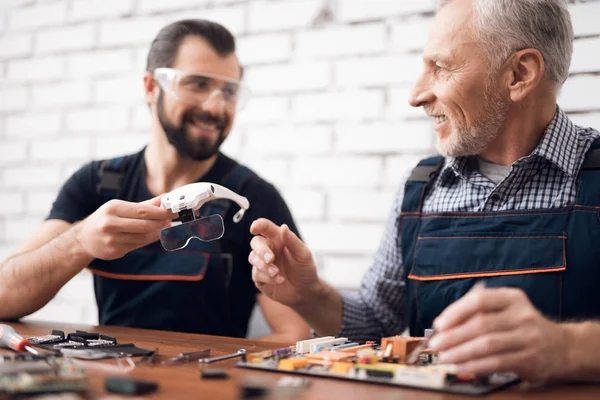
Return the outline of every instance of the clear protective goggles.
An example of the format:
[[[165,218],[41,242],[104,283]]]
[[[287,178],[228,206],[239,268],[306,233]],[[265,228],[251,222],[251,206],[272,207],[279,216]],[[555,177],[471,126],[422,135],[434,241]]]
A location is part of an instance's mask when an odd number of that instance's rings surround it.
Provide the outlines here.
[[[246,105],[251,93],[249,89],[239,81],[234,79],[217,75],[207,73],[197,74],[171,68],[157,68],[154,72],[154,78],[162,90],[173,96],[179,101],[191,105],[200,107],[208,100],[214,101],[216,98],[226,110],[240,110]]]
[[[199,182],[183,186],[168,193],[161,198],[161,206],[175,213],[179,213],[181,224],[171,226],[160,231],[159,238],[164,249],[168,251],[175,251],[185,248],[192,239],[196,239],[206,242],[220,239],[224,235],[225,229],[224,222],[220,214],[199,217],[195,212],[208,202],[220,199],[228,199],[239,205],[240,209],[233,217],[234,223],[238,223],[243,217],[245,212],[249,207],[249,201],[244,197],[218,184],[203,182]]]

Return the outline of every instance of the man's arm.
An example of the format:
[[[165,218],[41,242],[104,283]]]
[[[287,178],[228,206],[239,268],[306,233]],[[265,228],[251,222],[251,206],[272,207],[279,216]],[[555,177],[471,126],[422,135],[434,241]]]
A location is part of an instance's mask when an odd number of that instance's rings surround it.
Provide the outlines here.
[[[56,220],[50,220],[44,222],[27,242],[22,245],[14,256],[0,264],[0,320],[18,318],[25,316],[39,309],[50,301],[62,286],[92,261],[93,257],[86,254],[78,243],[72,225],[64,221]]]
[[[279,342],[293,343],[310,338],[310,328],[303,319],[290,308],[274,301],[261,294],[257,295],[257,302],[261,309],[265,319],[272,331],[270,335],[260,338],[260,340]]]
[[[252,251],[248,259],[253,266],[253,279],[257,287],[268,297],[289,306],[302,316],[319,335],[338,335],[347,336],[354,340],[378,340],[383,336],[401,333],[404,327],[404,305],[402,298],[404,290],[401,256],[397,244],[398,235],[397,220],[399,216],[402,192],[400,192],[389,219],[384,239],[378,251],[373,265],[363,280],[360,292],[356,294],[342,294],[318,278],[311,252],[301,240],[283,224],[280,228],[268,220],[261,219],[254,222],[250,231],[256,235],[251,242]]]
[[[84,220],[71,226],[64,221],[52,220],[46,221],[17,254],[0,265],[0,319],[11,319],[23,317],[41,308],[54,296],[63,285],[96,258],[107,260],[119,258],[131,251],[158,240],[159,231],[170,225],[174,214],[160,207],[160,196],[142,203],[131,203],[118,200],[109,201]]]
[[[378,340],[382,337],[399,334],[404,330],[404,316],[405,312],[403,299],[405,284],[403,279],[402,256],[398,246],[399,240],[398,220],[400,216],[403,190],[399,190],[390,213],[383,238],[377,251],[372,265],[363,278],[359,292],[344,292],[340,293],[325,283],[321,281],[320,290],[312,297],[313,301],[299,305],[297,309],[302,316],[309,322],[318,335],[334,335],[346,337],[359,341]],[[318,306],[326,303],[328,307]]]

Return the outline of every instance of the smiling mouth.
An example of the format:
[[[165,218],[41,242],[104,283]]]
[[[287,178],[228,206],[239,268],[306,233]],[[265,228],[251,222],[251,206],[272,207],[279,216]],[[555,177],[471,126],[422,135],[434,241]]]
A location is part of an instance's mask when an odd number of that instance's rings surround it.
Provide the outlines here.
[[[218,133],[221,128],[221,124],[215,121],[207,121],[205,118],[193,117],[189,118],[187,122],[191,125],[196,127],[202,130],[202,131]]]
[[[437,124],[440,124],[444,122],[448,121],[448,117],[444,115],[434,115],[436,116],[432,116]]]

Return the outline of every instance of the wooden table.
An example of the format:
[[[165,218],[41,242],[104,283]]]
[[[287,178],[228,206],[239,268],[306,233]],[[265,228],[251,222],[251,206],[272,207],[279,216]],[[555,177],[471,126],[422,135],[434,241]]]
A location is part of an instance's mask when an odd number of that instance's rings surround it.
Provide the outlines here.
[[[230,376],[228,380],[200,380],[199,367],[197,362],[179,365],[138,366],[125,376],[158,381],[160,386],[158,391],[146,397],[153,399],[175,399],[180,400],[189,398],[216,399],[240,399],[239,383],[246,379],[260,380],[273,389],[270,396],[263,398],[326,399],[395,400],[432,400],[459,399],[461,396],[372,384],[348,382],[332,379],[312,378],[312,385],[294,397],[283,397],[282,392],[275,392],[277,380],[285,375],[281,374],[233,368],[237,359],[210,364],[210,367],[226,368]],[[211,348],[211,356],[228,354],[244,348],[251,352],[282,347],[290,344],[266,342],[251,340],[117,327],[76,325],[41,323],[8,323],[25,337],[49,334],[51,329],[60,329],[66,333],[73,332],[77,329],[102,333],[116,337],[119,343],[134,343],[139,347],[147,349],[159,348],[159,354],[173,356],[179,353]],[[526,388],[520,385],[489,395],[486,399],[502,400],[533,399],[600,399],[600,385],[578,385],[560,385],[542,388]],[[119,375],[94,370],[89,372],[92,389],[92,397],[105,399],[128,398],[109,394],[104,390],[104,378],[109,375]],[[99,361],[116,366],[114,361]],[[10,354],[10,351],[0,350],[0,354]]]

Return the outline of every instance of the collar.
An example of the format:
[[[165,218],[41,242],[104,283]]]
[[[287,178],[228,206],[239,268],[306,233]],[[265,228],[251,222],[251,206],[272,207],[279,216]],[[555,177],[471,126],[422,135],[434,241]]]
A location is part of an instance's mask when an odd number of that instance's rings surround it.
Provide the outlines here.
[[[577,148],[579,143],[576,127],[560,107],[557,106],[555,115],[552,121],[547,127],[541,140],[531,155],[524,157],[515,163],[521,163],[529,161],[537,157],[544,158],[561,170],[570,176],[574,176],[578,170]],[[462,157],[446,157],[445,164],[440,173],[442,179],[451,173],[462,179],[467,180],[475,168],[475,156],[464,156]]]

